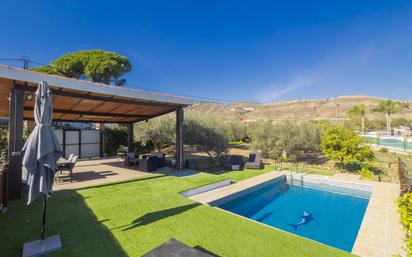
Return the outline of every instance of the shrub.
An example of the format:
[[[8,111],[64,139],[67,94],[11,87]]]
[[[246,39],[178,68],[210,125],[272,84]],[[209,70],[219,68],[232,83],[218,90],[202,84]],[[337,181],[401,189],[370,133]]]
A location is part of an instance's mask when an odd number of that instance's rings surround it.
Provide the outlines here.
[[[5,154],[8,146],[8,130],[4,128],[0,128],[0,168],[4,166],[6,162]]]
[[[111,126],[107,126],[105,127],[103,132],[104,134],[103,138],[105,139],[103,141],[104,145],[104,152],[110,156],[113,156],[117,154],[117,148],[118,150],[121,145],[127,145],[127,136],[128,134],[127,127],[122,125],[115,125]]]
[[[389,151],[389,149],[384,147],[382,147],[382,149],[381,147],[379,151],[382,153],[388,153]]]
[[[374,173],[367,168],[366,167],[362,167],[360,170],[360,174],[363,179],[372,179],[374,175]]]
[[[400,214],[400,220],[403,225],[404,230],[407,236],[406,242],[406,246],[407,256],[410,257],[412,256],[412,193],[406,193],[399,197],[397,201],[397,204],[399,208],[398,211]]]

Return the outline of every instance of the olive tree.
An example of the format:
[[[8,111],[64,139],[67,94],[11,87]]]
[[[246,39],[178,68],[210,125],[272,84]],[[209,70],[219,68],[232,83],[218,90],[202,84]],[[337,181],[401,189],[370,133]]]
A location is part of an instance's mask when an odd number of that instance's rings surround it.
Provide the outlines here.
[[[185,132],[184,140],[185,144],[192,145],[196,146],[198,150],[207,153],[210,158],[217,164],[218,164],[228,149],[228,143],[227,132],[225,128],[225,124],[217,119],[211,116],[205,116],[197,114],[192,114],[187,116],[184,125],[184,134]]]
[[[320,127],[318,124],[311,122],[304,122],[299,124],[294,122],[286,121],[274,124],[269,121],[262,121],[249,125],[249,134],[252,140],[252,144],[256,149],[261,150],[264,156],[275,159],[279,158],[284,153],[290,158],[295,159],[300,157],[309,152],[316,152],[320,150]]]
[[[145,146],[150,143],[153,144],[156,151],[161,152],[164,148],[169,146],[175,143],[175,120],[170,116],[164,116],[149,120],[146,122],[142,122],[135,124],[134,129],[134,140],[138,142],[143,146]]]

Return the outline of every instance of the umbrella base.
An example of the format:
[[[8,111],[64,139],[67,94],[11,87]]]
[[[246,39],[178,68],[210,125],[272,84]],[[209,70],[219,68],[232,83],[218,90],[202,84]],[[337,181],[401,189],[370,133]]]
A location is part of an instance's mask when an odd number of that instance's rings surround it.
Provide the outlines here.
[[[62,249],[62,245],[61,243],[60,236],[58,235],[48,237],[44,239],[46,240],[38,240],[30,242],[24,244],[23,249],[23,253],[22,257],[47,257],[51,253]]]

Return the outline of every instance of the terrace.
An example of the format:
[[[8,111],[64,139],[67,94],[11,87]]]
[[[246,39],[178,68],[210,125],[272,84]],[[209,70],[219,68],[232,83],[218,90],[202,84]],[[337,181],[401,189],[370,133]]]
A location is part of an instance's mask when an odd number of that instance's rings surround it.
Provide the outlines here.
[[[109,157],[79,161],[74,170],[74,178],[72,183],[62,174],[54,186],[55,193],[49,202],[48,234],[61,234],[63,246],[62,256],[141,256],[170,239],[175,238],[200,251],[215,256],[351,256],[356,253],[366,257],[389,256],[402,252],[402,234],[393,202],[399,193],[398,185],[389,183],[368,183],[375,187],[353,250],[349,252],[233,214],[214,207],[212,202],[253,187],[275,177],[281,177],[291,173],[285,170],[276,171],[274,166],[268,165],[263,169],[237,171],[211,170],[197,170],[192,174],[181,176],[179,172],[145,172],[125,166],[123,160]],[[65,121],[128,124],[128,149],[133,150],[133,124],[176,111],[176,150],[177,170],[182,170],[184,153],[182,128],[183,120],[183,108],[191,104],[191,100],[141,91],[133,91],[87,82],[30,72],[0,65],[0,98],[5,99],[9,96],[9,103],[1,102],[1,116],[9,117],[9,161],[7,201],[7,212],[0,214],[0,232],[0,244],[1,254],[7,256],[20,256],[23,242],[36,239],[41,210],[40,200],[29,206],[25,206],[20,185],[22,134],[22,122],[33,118],[33,104],[28,95],[32,94],[38,81],[48,81],[53,91],[55,121]],[[189,198],[184,197],[181,192],[230,178],[234,184]],[[323,170],[308,169],[312,174],[308,177],[330,176],[342,181],[359,181],[356,177]]]

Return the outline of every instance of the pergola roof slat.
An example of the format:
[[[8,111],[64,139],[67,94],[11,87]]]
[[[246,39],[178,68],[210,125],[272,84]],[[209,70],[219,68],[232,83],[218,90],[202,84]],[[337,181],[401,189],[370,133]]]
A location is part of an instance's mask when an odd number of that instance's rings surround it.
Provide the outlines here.
[[[178,97],[138,90],[134,90],[85,81],[44,74],[20,69],[2,65],[0,65],[0,99],[8,99],[10,93],[13,88],[23,91],[25,99],[24,104],[24,119],[33,119],[34,97],[27,97],[37,90],[37,82],[46,81],[49,85],[53,95],[54,121],[68,121],[120,123],[127,123],[145,120],[172,112],[176,111],[178,108],[185,107],[194,103],[190,99]],[[0,117],[9,117],[8,101],[0,101]]]

